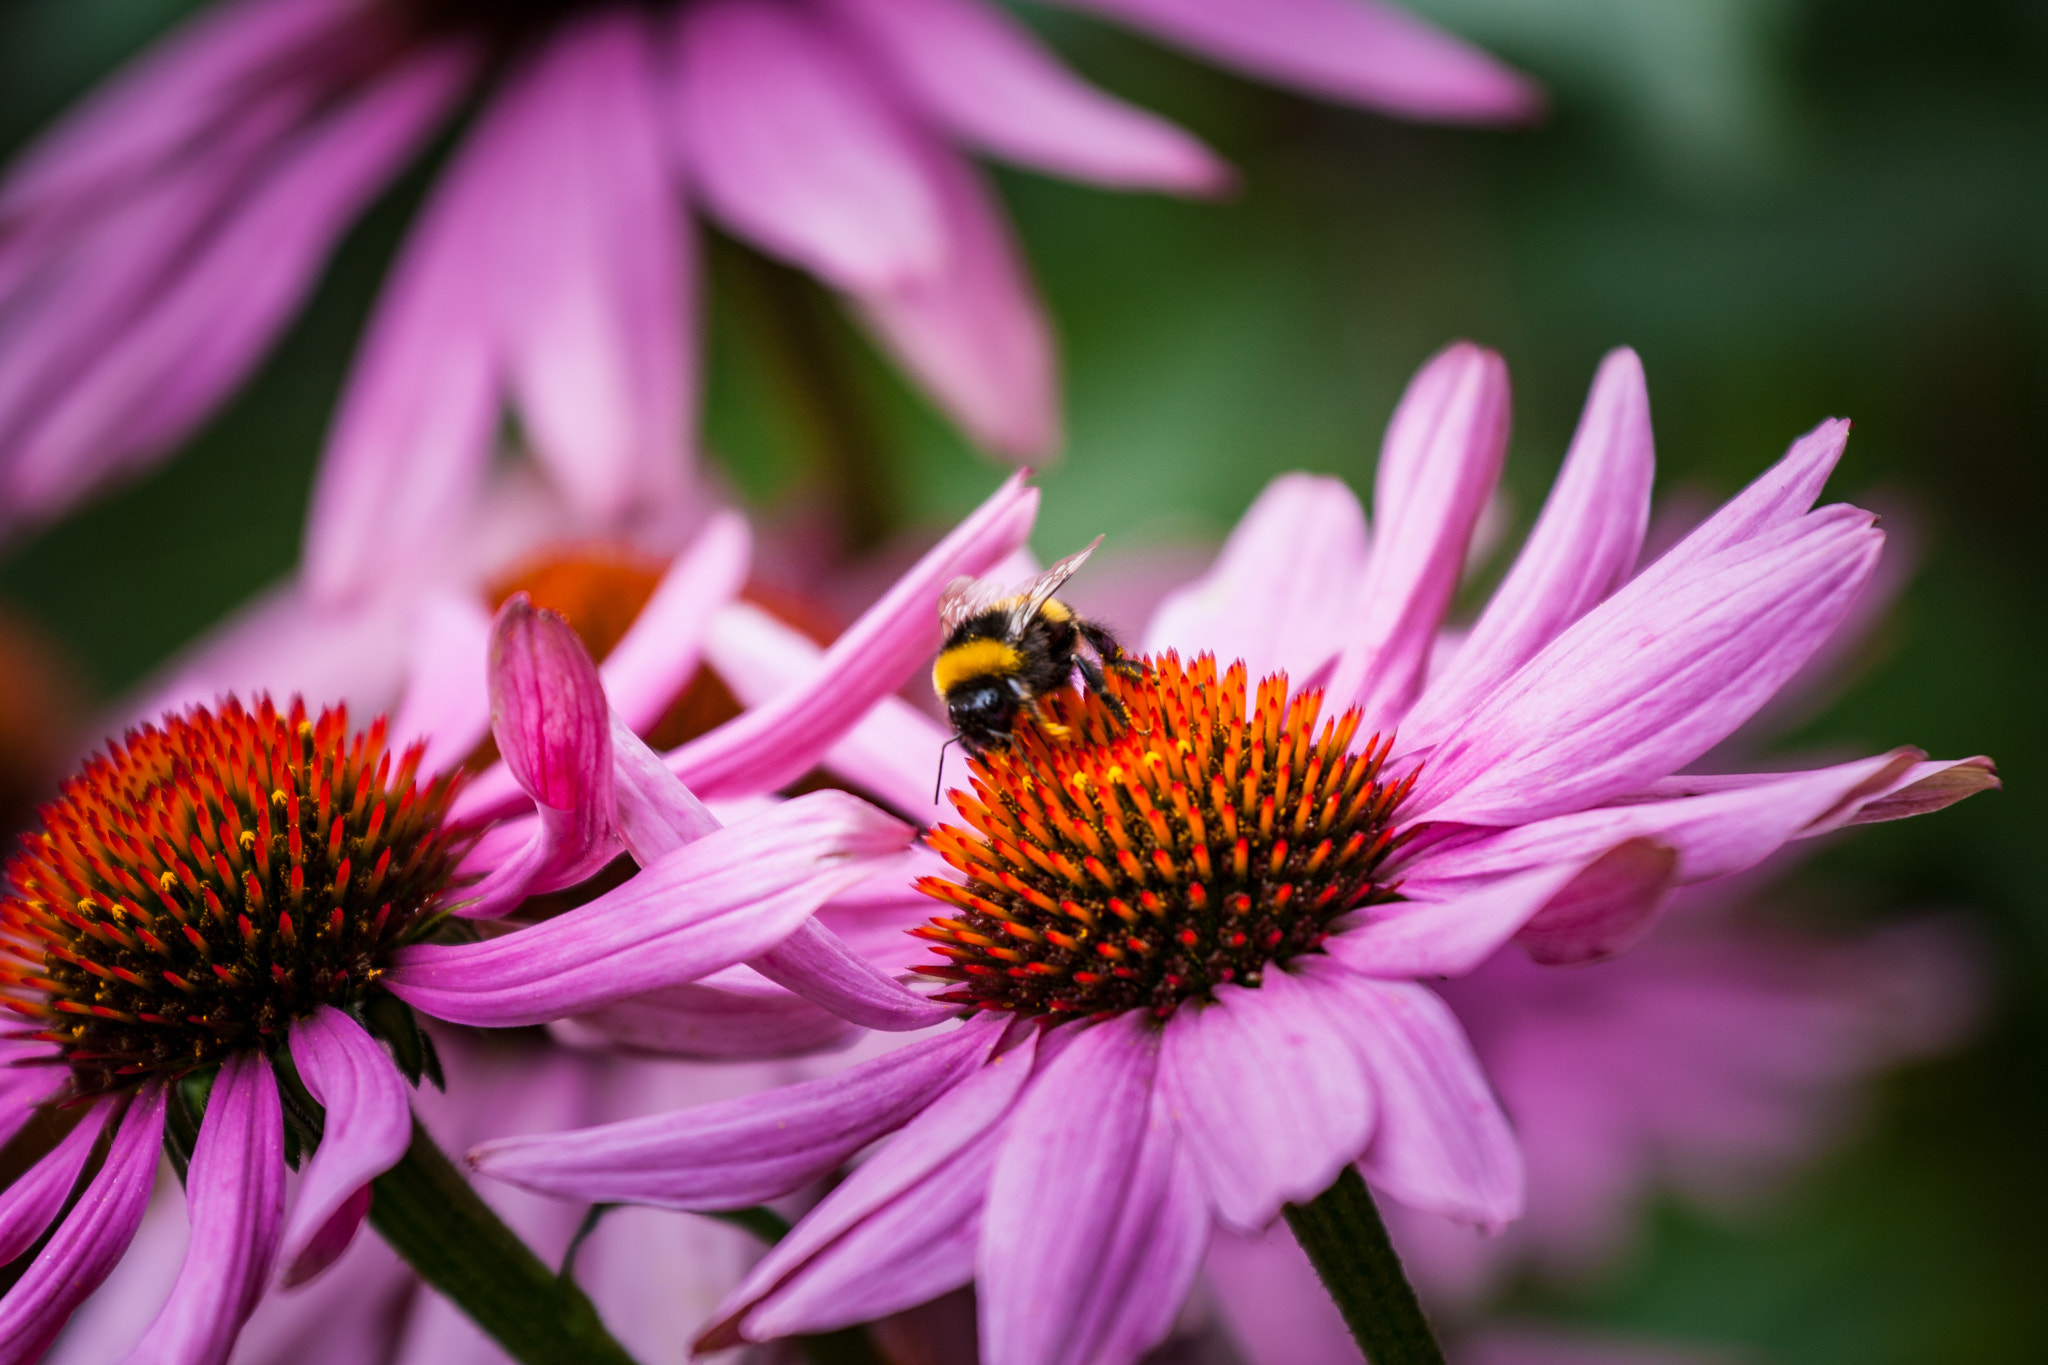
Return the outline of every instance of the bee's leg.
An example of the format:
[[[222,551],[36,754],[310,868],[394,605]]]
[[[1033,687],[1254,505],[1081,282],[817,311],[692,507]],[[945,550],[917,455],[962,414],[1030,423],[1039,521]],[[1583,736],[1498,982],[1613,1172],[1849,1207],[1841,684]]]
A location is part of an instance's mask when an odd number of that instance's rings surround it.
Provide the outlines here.
[[[1078,654],[1075,659],[1075,670],[1080,674],[1090,693],[1098,697],[1120,726],[1128,726],[1129,718],[1126,709],[1118,698],[1107,688],[1103,665]],[[1106,659],[1105,663],[1112,667],[1117,666]]]
[[[1050,736],[1057,738],[1064,738],[1072,733],[1072,728],[1052,718],[1046,709],[1043,697],[1035,697],[1029,702],[1029,707],[1040,729]]]
[[[1143,672],[1143,665],[1126,653],[1114,634],[1104,626],[1078,619],[1075,624],[1077,630],[1099,657],[1103,667],[1131,675]]]

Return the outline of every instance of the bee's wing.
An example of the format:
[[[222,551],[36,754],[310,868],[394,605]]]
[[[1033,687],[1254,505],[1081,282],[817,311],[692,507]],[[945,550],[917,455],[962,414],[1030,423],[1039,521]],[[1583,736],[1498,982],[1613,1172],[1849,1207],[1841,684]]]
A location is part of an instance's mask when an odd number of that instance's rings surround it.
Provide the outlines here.
[[[1041,608],[1082,565],[1102,542],[1103,536],[1099,535],[1084,548],[1057,561],[1021,590],[1021,595],[1010,609],[1008,623],[1009,633],[1014,637],[1026,628]]]
[[[969,576],[961,576],[952,580],[943,591],[939,603],[939,615],[943,634],[949,637],[964,622],[990,609],[1010,595],[1010,590]]]

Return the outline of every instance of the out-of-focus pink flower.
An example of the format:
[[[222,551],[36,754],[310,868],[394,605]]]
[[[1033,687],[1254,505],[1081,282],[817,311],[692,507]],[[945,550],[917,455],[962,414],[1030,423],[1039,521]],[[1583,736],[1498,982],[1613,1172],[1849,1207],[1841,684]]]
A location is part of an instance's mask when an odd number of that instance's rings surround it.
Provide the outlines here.
[[[158,457],[207,416],[250,370],[300,303],[341,232],[481,81],[490,88],[399,257],[335,422],[319,485],[309,580],[323,598],[359,593],[381,559],[405,555],[464,502],[482,474],[507,406],[587,524],[616,529],[688,485],[697,384],[695,212],[839,289],[877,336],[978,441],[1009,455],[1051,450],[1059,430],[1051,338],[994,196],[964,150],[1107,186],[1209,194],[1228,183],[1227,168],[1187,133],[1082,83],[1002,8],[982,0],[723,0],[506,6],[426,0],[223,0],[118,76],[22,156],[0,189],[0,498],[10,524],[54,516],[95,485]],[[1376,0],[1080,0],[1077,4],[1249,73],[1400,116],[1457,121],[1518,121],[1540,105],[1532,85],[1470,47]]]
[[[1162,653],[1091,697],[1056,696],[1047,724],[974,761],[975,793],[953,801],[976,834],[943,828],[930,841],[958,873],[920,883],[952,909],[919,932],[941,948],[945,998],[977,1013],[964,1025],[837,1076],[746,1099],[550,1137],[495,1140],[472,1154],[481,1169],[539,1191],[690,1209],[735,1208],[792,1191],[893,1132],[729,1297],[704,1347],[858,1323],[977,1280],[984,1358],[999,1365],[1132,1360],[1163,1335],[1201,1263],[1213,1225],[1254,1232],[1355,1162],[1379,1189],[1408,1206],[1496,1228],[1522,1211],[1522,1157],[1462,1029],[1422,978],[1469,974],[1513,939],[1544,963],[1590,962],[1634,943],[1679,887],[1751,868],[1791,839],[1935,808],[1996,783],[1987,761],[1931,762],[1909,748],[1813,771],[1699,778],[1676,775],[1750,717],[1830,637],[1869,578],[1882,542],[1866,512],[1811,505],[1844,446],[1845,423],[1826,423],[1662,558],[1634,573],[1650,502],[1648,398],[1633,354],[1610,356],[1549,502],[1501,587],[1447,666],[1430,668],[1443,617],[1507,444],[1506,368],[1489,352],[1459,344],[1425,365],[1395,413],[1378,470],[1376,535],[1342,484],[1294,476],[1262,496],[1207,577],[1165,603],[1146,642],[1243,661],[1227,669]],[[1350,709],[1318,730],[1322,694]]]

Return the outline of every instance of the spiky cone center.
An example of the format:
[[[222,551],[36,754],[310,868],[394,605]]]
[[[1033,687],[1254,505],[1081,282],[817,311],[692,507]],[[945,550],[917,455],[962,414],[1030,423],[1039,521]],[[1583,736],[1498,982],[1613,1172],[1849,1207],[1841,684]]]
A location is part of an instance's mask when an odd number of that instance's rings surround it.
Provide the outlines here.
[[[1413,783],[1380,780],[1390,742],[1373,738],[1351,751],[1361,717],[1355,710],[1320,725],[1321,691],[1291,695],[1284,673],[1263,680],[1248,708],[1246,668],[1234,663],[1221,677],[1207,654],[1185,664],[1170,651],[1130,672],[1112,671],[1102,695],[1063,691],[1019,725],[1012,744],[971,758],[973,795],[954,793],[955,807],[971,829],[940,825],[927,840],[964,878],[923,877],[918,888],[951,908],[916,930],[945,960],[917,970],[951,985],[941,1000],[1028,1015],[1089,1014],[1145,1009],[1162,1018],[1227,982],[1256,988],[1269,966],[1317,949],[1335,918],[1395,896],[1378,872],[1397,844],[1395,811]]]
[[[152,1075],[179,1075],[242,1049],[276,1044],[292,1021],[324,1005],[359,1004],[394,949],[416,937],[451,884],[463,840],[444,820],[454,786],[448,777],[417,781],[418,746],[393,757],[382,718],[351,735],[344,707],[309,718],[301,701],[281,713],[267,697],[247,708],[231,697],[216,710],[200,706],[133,731],[90,760],[40,813],[40,827],[23,835],[8,863],[0,910],[0,1002],[35,1025],[23,1035],[56,1043],[81,1095],[116,1089]]]

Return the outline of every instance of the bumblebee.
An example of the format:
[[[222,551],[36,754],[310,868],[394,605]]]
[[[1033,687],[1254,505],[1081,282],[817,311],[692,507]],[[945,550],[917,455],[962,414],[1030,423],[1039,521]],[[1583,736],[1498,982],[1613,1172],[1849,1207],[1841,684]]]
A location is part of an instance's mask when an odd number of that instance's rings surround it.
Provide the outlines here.
[[[1101,536],[1080,551],[1061,560],[1022,588],[1004,591],[963,576],[949,584],[941,598],[940,613],[946,640],[934,664],[933,682],[958,739],[971,753],[1009,744],[1020,710],[1036,709],[1039,699],[1065,685],[1077,671],[1093,692],[1103,689],[1103,667],[1133,669],[1113,634],[1103,626],[1081,618],[1053,595],[1101,543]],[[1093,652],[1093,659],[1081,651],[1083,643]]]

